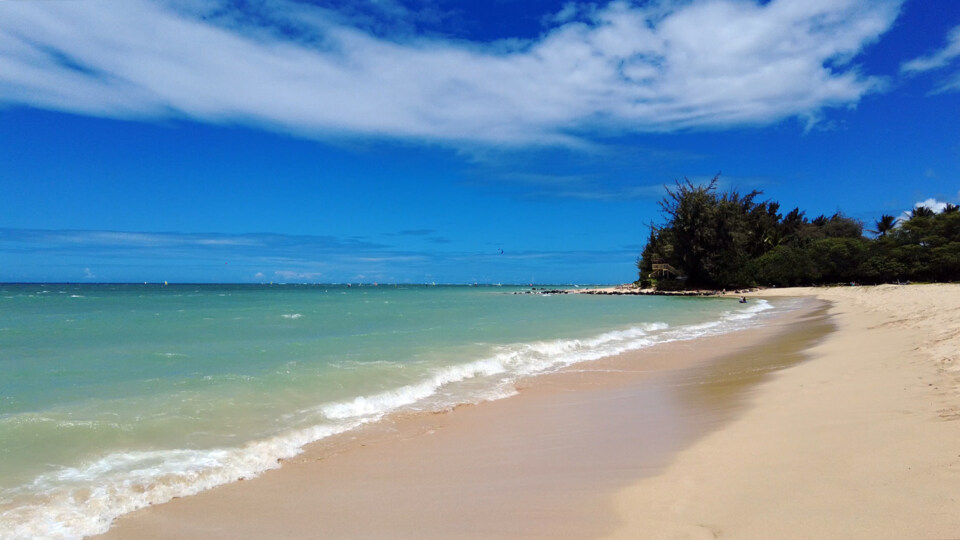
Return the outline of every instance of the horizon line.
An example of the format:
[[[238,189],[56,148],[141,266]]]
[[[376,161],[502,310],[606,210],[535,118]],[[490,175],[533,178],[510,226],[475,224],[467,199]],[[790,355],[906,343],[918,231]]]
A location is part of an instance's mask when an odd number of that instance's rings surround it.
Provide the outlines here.
[[[440,283],[430,282],[372,282],[368,281],[358,282],[161,282],[157,281],[141,282],[122,281],[124,282],[78,281],[0,281],[0,286],[9,285],[154,285],[162,286],[187,285],[238,285],[261,286],[364,286],[441,286],[491,286],[518,287],[541,286],[571,286],[590,285],[595,286],[618,285],[622,283],[518,283],[468,282],[444,282]]]

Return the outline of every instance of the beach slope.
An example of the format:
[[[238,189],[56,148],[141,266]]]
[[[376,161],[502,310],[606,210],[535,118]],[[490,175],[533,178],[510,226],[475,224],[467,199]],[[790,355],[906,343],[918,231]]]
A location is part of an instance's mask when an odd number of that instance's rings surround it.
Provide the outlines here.
[[[960,538],[960,285],[914,285],[896,286],[768,290],[758,295],[806,295],[828,300],[838,330],[810,351],[810,360],[783,371],[755,391],[750,408],[736,420],[684,450],[662,474],[640,481],[618,493],[615,501],[623,523],[610,538]]]

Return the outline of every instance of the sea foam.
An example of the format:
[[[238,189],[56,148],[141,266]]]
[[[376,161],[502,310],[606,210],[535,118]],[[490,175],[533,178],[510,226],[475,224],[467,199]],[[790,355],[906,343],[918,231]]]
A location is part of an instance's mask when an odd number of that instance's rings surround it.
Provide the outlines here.
[[[81,467],[65,468],[38,476],[30,485],[0,493],[0,500],[4,503],[15,501],[27,491],[37,503],[20,505],[0,513],[0,539],[74,539],[106,532],[115,518],[146,506],[166,502],[176,497],[189,496],[220,485],[256,476],[265,471],[279,467],[279,461],[297,455],[306,444],[358,427],[363,420],[335,425],[320,425],[248,444],[241,448],[219,448],[203,450],[183,449],[114,453]]]

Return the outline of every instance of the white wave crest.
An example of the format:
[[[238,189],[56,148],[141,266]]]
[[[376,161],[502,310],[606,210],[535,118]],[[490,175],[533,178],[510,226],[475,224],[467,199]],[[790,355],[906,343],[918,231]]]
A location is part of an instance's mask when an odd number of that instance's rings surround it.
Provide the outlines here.
[[[0,499],[13,499],[21,490],[40,494],[40,502],[19,506],[0,513],[0,538],[14,540],[39,538],[56,539],[75,539],[106,532],[116,517],[147,506],[198,493],[216,486],[255,476],[267,470],[279,467],[279,461],[300,453],[303,445],[358,427],[364,420],[336,425],[320,425],[264,440],[253,442],[241,448],[183,449],[131,452],[111,454],[83,466],[64,468],[38,476],[31,484],[0,494]]]
[[[753,318],[760,313],[774,308],[766,299],[758,299],[754,302],[749,304],[744,308],[734,311],[729,311],[724,314],[723,319],[728,321],[741,320],[748,320]]]
[[[507,369],[494,359],[485,359],[440,370],[427,380],[370,396],[360,396],[349,401],[331,403],[320,407],[321,412],[329,419],[341,419],[370,416],[379,417],[391,411],[413,404],[433,395],[443,386],[480,376],[487,376],[504,373]]]
[[[481,377],[502,376],[508,380],[544,372],[580,362],[596,359],[653,344],[647,337],[650,332],[669,328],[666,323],[651,323],[627,329],[605,333],[589,339],[558,340],[519,344],[503,347],[494,356],[463,364],[451,366],[436,370],[426,380],[369,396],[360,396],[348,401],[329,403],[320,407],[321,412],[328,418],[334,420],[362,417],[373,417],[378,418],[395,410],[415,404],[433,396],[442,388],[452,384]],[[450,406],[456,403],[443,403],[442,406]]]

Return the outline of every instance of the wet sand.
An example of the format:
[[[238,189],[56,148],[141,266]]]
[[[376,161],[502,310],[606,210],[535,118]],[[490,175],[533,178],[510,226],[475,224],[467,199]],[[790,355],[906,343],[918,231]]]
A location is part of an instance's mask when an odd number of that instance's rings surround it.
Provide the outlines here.
[[[625,504],[618,497],[639,481],[663,474],[683,451],[729,424],[750,407],[761,380],[804,359],[804,352],[827,336],[832,328],[824,303],[811,300],[805,307],[759,328],[722,336],[667,344],[583,365],[570,370],[525,381],[518,396],[437,414],[397,415],[382,423],[313,444],[306,452],[259,477],[141,510],[118,520],[104,538],[584,538],[641,532],[622,514]]]

